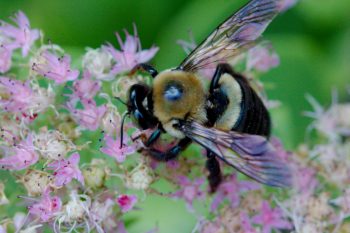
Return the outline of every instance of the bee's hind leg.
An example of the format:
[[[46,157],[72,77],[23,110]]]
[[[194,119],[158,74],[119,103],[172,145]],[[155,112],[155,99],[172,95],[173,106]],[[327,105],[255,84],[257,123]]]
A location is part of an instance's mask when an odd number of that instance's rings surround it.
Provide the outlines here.
[[[220,165],[214,153],[208,150],[207,151],[207,155],[206,168],[207,168],[209,172],[208,179],[210,188],[210,192],[213,193],[216,191],[220,184],[222,180],[222,176],[221,172]]]
[[[190,143],[191,143],[191,139],[190,139],[186,137],[180,140],[177,145],[174,146],[166,151],[162,151],[152,148],[147,149],[147,152],[148,150],[150,156],[159,161],[168,161],[176,158],[181,151],[185,150]]]

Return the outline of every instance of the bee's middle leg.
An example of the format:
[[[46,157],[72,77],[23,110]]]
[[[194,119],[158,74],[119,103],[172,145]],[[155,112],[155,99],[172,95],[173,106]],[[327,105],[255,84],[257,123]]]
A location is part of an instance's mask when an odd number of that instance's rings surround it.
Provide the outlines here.
[[[186,137],[186,138],[181,139],[176,145],[166,151],[162,151],[155,149],[151,147],[146,151],[148,151],[150,156],[159,161],[168,161],[174,159],[178,156],[181,151],[185,150],[190,143],[191,143],[191,139],[190,139]]]
[[[222,180],[222,176],[221,172],[220,165],[214,153],[208,150],[207,151],[207,155],[206,168],[207,168],[209,172],[208,179],[210,188],[210,192],[213,193],[216,191]]]

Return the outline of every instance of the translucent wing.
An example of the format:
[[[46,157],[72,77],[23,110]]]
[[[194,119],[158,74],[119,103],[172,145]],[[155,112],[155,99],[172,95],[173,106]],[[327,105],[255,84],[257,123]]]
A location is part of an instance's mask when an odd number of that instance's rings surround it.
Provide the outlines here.
[[[193,50],[187,58],[180,64],[179,69],[193,72],[199,69],[208,67],[214,64],[225,61],[238,55],[255,45],[255,41],[259,38],[268,25],[277,14],[278,12],[277,0],[252,0],[236,13],[221,24],[215,31],[210,34],[208,38],[201,43],[197,48]]]
[[[213,128],[207,128],[195,122],[184,122],[180,128],[184,133],[188,137],[199,144],[215,153],[219,158],[239,171],[260,182],[267,185],[281,187],[287,187],[291,185],[291,174],[289,169],[285,163],[281,160],[273,146],[269,143],[267,139],[261,136],[237,133],[232,131],[226,132]]]

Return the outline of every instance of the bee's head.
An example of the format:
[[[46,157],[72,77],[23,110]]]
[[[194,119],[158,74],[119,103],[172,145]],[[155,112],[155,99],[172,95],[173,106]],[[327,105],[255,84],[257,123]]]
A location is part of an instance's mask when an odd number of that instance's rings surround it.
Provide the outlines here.
[[[152,112],[153,107],[152,94],[151,88],[144,84],[135,84],[130,87],[127,105],[129,114],[131,115],[135,122],[141,129],[145,129],[154,128],[158,124],[158,120],[154,117]]]
[[[203,86],[201,82],[194,74],[181,71],[166,71],[161,73],[155,78],[153,86],[154,114],[161,121],[163,125],[174,119],[179,119],[183,120],[189,117],[193,118],[199,121],[205,121],[205,114],[204,107],[205,99],[205,94]]]

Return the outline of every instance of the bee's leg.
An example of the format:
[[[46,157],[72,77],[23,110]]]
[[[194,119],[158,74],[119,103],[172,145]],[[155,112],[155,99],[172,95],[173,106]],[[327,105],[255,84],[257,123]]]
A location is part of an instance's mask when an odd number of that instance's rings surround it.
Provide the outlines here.
[[[220,165],[214,153],[208,150],[207,151],[207,155],[206,168],[207,168],[209,172],[208,179],[210,188],[210,192],[213,193],[216,191],[222,180],[222,176],[221,172]]]
[[[130,74],[134,74],[136,71],[141,70],[142,70],[149,73],[153,78],[157,76],[158,75],[158,71],[155,68],[148,64],[142,63],[138,64],[130,71]]]
[[[146,147],[150,147],[160,136],[162,132],[160,128],[159,128],[155,130],[147,140],[144,144]]]
[[[182,151],[187,148],[187,146],[191,143],[191,139],[190,139],[186,137],[180,140],[177,145],[174,146],[166,151],[161,151],[150,147],[148,151],[150,156],[159,161],[168,161],[176,158],[178,154]]]

